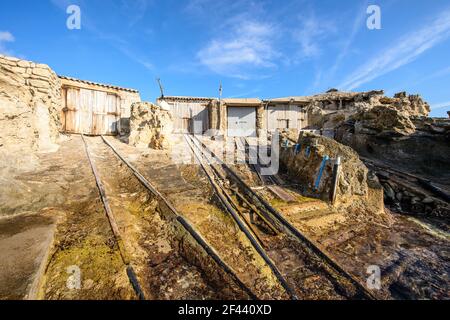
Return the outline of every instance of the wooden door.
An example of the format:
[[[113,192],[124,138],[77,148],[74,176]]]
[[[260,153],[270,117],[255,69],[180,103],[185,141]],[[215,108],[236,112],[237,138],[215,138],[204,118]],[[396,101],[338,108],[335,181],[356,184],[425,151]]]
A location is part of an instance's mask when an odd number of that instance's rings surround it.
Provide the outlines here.
[[[120,98],[117,96],[113,94],[108,94],[106,100],[106,109],[107,113],[106,118],[106,130],[105,134],[114,134],[118,133],[119,129],[120,113]]]
[[[228,116],[227,114],[228,122],[228,136],[233,137],[256,137],[256,108],[252,107],[227,107]]]
[[[79,109],[80,99],[80,89],[68,88],[64,90],[63,98],[65,98],[63,102],[64,103],[63,110],[64,116],[62,120],[63,128],[64,131],[70,133],[78,133],[80,125]]]
[[[94,99],[92,90],[80,89],[80,98],[78,114],[79,112],[79,133],[88,134],[93,134],[93,124],[92,126],[93,118],[93,114],[92,114]]]
[[[91,134],[95,135],[99,135],[106,134],[108,129],[107,126],[107,111],[108,107],[107,102],[107,93],[98,91],[91,91],[91,95],[93,100],[92,103],[92,125]]]
[[[63,106],[64,104],[62,119],[63,131],[70,133],[80,133],[92,135],[117,134],[118,130],[118,122],[120,119],[120,99],[117,95],[99,91],[75,88],[63,88]]]
[[[179,103],[178,102],[170,106],[172,107],[170,108],[174,121],[174,131],[178,133],[192,133],[201,134],[206,131],[209,127],[209,121],[208,110],[207,106],[201,104],[195,103],[189,103],[185,102]]]

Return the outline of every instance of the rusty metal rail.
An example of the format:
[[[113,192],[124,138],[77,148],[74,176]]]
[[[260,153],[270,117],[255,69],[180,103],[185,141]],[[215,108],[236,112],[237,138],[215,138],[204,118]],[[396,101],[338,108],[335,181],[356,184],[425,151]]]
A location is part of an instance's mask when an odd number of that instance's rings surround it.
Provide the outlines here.
[[[137,296],[140,300],[144,300],[145,296],[143,291],[140,285],[133,267],[132,266],[128,255],[124,247],[123,241],[118,227],[109,203],[104,186],[101,180],[96,167],[90,155],[88,144],[84,138],[83,134],[81,134],[82,141],[85,147],[86,154],[94,176],[96,181],[100,196],[102,202],[106,213],[107,218],[116,241],[118,245],[122,261],[126,267],[126,272],[130,282]]]
[[[258,177],[264,186],[271,185],[278,186],[282,184],[276,176],[270,175],[262,175],[260,171],[261,171],[260,156],[258,151],[256,151],[255,158],[257,159],[255,159],[257,163],[255,164],[251,164],[252,169],[257,173]],[[246,149],[247,147],[249,151],[249,153],[251,149],[251,145],[245,137],[241,137],[243,143]]]
[[[175,221],[191,236],[204,251],[217,265],[220,269],[232,279],[239,288],[248,295],[250,299],[256,300],[257,298],[256,294],[242,282],[233,270],[206,241],[184,217],[180,215],[173,205],[141,174],[135,167],[118,152],[116,148],[109,143],[103,135],[102,138],[103,141],[114,153],[117,158],[121,161],[132,171],[134,175],[145,188],[153,194],[168,211],[172,214]]]
[[[336,261],[321,249],[315,242],[304,235],[287,221],[279,211],[269,204],[269,203],[253,190],[239,177],[237,173],[226,164],[216,155],[202,142],[195,136],[191,138],[198,142],[207,153],[214,157],[216,162],[220,164],[224,170],[228,173],[232,180],[241,188],[243,192],[256,207],[261,210],[267,220],[277,227],[279,231],[284,233],[292,239],[306,246],[310,251],[310,253],[316,256],[333,270],[337,274],[351,283],[358,292],[358,297],[372,300],[377,298],[359,282],[354,276],[350,274],[341,267],[337,261]]]
[[[207,176],[217,195],[220,201],[225,208],[231,215],[240,229],[251,243],[254,248],[272,271],[289,296],[294,300],[298,299],[294,291],[287,282],[275,264],[268,255],[262,246],[259,240],[257,240],[253,232],[247,227],[245,222],[241,219],[232,202],[230,197],[221,185],[216,183],[212,173],[208,171],[209,166],[206,166],[203,160],[202,151],[195,143],[194,139],[190,136],[184,135],[186,141]]]

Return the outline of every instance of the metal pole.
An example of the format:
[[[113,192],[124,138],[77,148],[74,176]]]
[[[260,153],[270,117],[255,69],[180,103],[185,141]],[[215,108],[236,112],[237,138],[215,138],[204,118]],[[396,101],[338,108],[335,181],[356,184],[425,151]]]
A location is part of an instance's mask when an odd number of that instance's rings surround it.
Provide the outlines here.
[[[160,78],[157,78],[157,81],[160,89],[161,97],[162,98],[164,98],[164,89],[162,85],[161,80]]]

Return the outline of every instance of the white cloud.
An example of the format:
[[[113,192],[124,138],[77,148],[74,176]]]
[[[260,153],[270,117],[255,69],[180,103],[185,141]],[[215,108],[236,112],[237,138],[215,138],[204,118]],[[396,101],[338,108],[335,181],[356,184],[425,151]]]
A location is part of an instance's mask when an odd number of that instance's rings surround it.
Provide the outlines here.
[[[150,4],[150,0],[121,0],[119,9],[121,13],[125,16],[130,20],[128,24],[130,28],[134,26],[138,23],[144,18],[148,10]]]
[[[11,42],[15,41],[15,39],[13,35],[10,32],[6,31],[0,31],[0,42]]]
[[[303,15],[298,18],[301,24],[300,28],[294,30],[293,35],[294,41],[296,41],[300,46],[299,54],[301,58],[311,58],[319,56],[321,52],[321,43],[324,39],[326,37],[335,32],[335,28],[334,24],[331,20],[324,18],[320,20],[312,13],[308,15]]]
[[[447,39],[450,35],[450,10],[444,12],[434,19],[433,22],[428,24],[419,30],[410,33],[400,39],[387,49],[379,54],[367,63],[361,66],[344,81],[339,87],[345,90],[352,90],[370,81],[397,69],[412,62],[425,52]]]
[[[197,56],[200,62],[211,70],[219,74],[240,78],[249,78],[250,69],[255,68],[263,69],[277,67],[273,60],[279,55],[273,46],[273,38],[275,34],[274,27],[267,23],[243,20],[238,23],[231,29],[231,33],[226,36],[213,39],[203,48],[198,52]]]
[[[5,44],[5,43],[10,42],[14,42],[15,40],[14,36],[9,32],[7,31],[0,31],[0,54],[8,55],[12,55],[12,53],[6,49]]]
[[[147,71],[154,71],[154,65],[146,59],[146,57],[138,52],[133,51],[132,46],[126,39],[117,34],[103,31],[98,28],[95,22],[95,19],[91,19],[86,13],[83,17],[82,27],[103,40],[109,43],[110,45],[135,62],[142,65]],[[129,25],[130,28],[144,17],[146,11],[150,1],[144,0],[133,1],[127,0],[122,0],[118,5],[117,10],[125,10],[124,14],[133,17]],[[72,0],[50,0],[55,6],[64,11],[66,10],[67,6],[71,4]],[[83,0],[77,0],[80,6],[87,7]],[[136,16],[132,16],[137,12],[139,12]]]
[[[342,49],[336,59],[334,64],[330,70],[328,77],[332,78],[336,72],[344,58],[345,58],[351,49],[354,41],[365,20],[366,16],[366,9],[368,5],[368,1],[365,1],[362,6],[358,7],[358,11],[355,13],[355,17],[350,34],[346,36],[346,40],[343,45]]]
[[[74,4],[76,5],[80,5],[82,1],[64,0],[51,0],[51,1],[53,4],[54,5],[60,9],[66,11],[67,7]]]
[[[448,108],[450,111],[450,101],[446,101],[448,102],[444,102],[431,105],[431,110],[434,111],[439,109]]]

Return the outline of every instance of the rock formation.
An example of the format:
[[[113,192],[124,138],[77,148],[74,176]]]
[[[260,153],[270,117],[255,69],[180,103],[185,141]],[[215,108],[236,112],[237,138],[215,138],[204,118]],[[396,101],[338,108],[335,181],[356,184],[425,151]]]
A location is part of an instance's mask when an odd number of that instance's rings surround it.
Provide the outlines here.
[[[372,212],[378,213],[383,211],[383,195],[381,186],[375,176],[369,174],[369,171],[359,158],[358,154],[349,147],[343,145],[331,139],[304,132],[302,132],[298,139],[298,149],[295,151],[295,146],[290,148],[281,148],[280,157],[280,161],[282,165],[287,171],[291,179],[298,182],[302,185],[307,187],[306,192],[313,196],[315,196],[325,199],[329,197],[332,181],[332,173],[335,159],[341,156],[341,172],[337,186],[337,202],[338,206],[363,206]],[[325,157],[330,158],[323,169],[322,177],[319,179],[319,172]],[[316,185],[319,181],[318,189]]]
[[[54,149],[59,133],[59,114],[61,107],[60,82],[57,76],[47,65],[39,64],[10,57],[0,56],[0,120],[2,131],[0,138],[0,148],[11,150],[24,150],[28,149],[39,151]]]
[[[360,112],[353,116],[347,121],[338,126],[335,137],[338,141],[352,148],[362,156],[388,163],[400,169],[423,173],[440,180],[445,176],[450,180],[450,164],[448,160],[450,156],[450,119],[437,119],[420,116],[410,116],[407,111],[400,111],[391,106],[378,106],[366,112]]]
[[[350,118],[355,122],[355,134],[370,134],[382,136],[405,136],[415,132],[415,127],[406,111],[401,111],[391,106],[382,105],[376,106],[368,110],[361,110]]]
[[[331,90],[326,93],[304,98],[306,102],[306,109],[308,113],[308,124],[310,128],[333,129],[349,119],[356,114],[367,112],[374,108],[384,106],[388,108],[378,110],[380,114],[384,110],[392,116],[393,110],[397,110],[399,117],[427,116],[430,111],[430,106],[418,95],[408,95],[404,92],[398,93],[392,98],[386,97],[383,91],[374,91],[354,93],[343,92]]]
[[[171,145],[170,140],[171,140],[170,136],[173,131],[173,122],[172,117],[169,111],[165,110],[158,106],[147,102],[139,102],[133,104],[131,108],[129,144],[138,147],[145,147],[162,150],[170,148]]]

